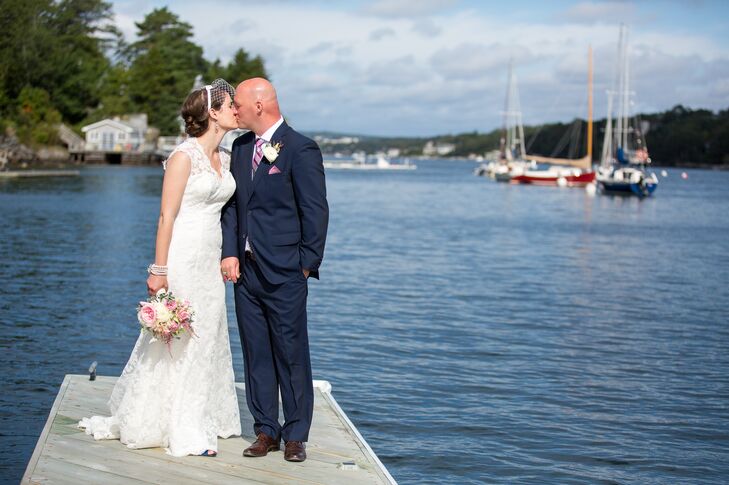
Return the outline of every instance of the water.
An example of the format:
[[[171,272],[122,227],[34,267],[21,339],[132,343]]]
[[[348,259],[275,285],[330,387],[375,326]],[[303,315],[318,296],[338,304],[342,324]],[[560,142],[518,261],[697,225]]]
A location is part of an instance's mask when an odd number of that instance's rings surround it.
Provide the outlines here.
[[[729,476],[729,193],[729,172],[689,171],[688,181],[672,170],[650,200],[589,195],[582,190],[502,185],[471,175],[472,163],[423,161],[414,173],[328,172],[331,228],[320,282],[310,283],[310,331],[314,377],[331,381],[334,395],[399,483],[637,483],[723,483]],[[73,179],[0,180],[0,329],[1,386],[0,469],[8,484],[19,482],[65,373],[84,373],[90,362],[98,359],[100,375],[119,375],[138,332],[132,309],[145,292],[145,266],[151,261],[162,174],[153,168],[96,167]],[[231,327],[236,375],[241,380],[242,364],[237,329]],[[234,321],[229,292],[230,322]]]

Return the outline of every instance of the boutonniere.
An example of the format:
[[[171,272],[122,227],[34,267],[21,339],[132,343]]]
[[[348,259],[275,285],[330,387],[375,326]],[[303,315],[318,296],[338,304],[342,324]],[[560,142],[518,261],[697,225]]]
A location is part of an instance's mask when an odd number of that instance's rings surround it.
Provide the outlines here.
[[[262,152],[269,164],[273,164],[278,156],[281,149],[283,145],[279,142],[272,144],[269,142],[263,145]]]

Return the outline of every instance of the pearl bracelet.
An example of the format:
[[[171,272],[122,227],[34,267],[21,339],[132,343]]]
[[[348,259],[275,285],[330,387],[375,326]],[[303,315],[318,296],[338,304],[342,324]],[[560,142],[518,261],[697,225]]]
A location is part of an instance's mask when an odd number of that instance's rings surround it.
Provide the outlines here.
[[[147,273],[158,276],[166,276],[168,273],[168,267],[154,264],[150,264],[147,269]]]

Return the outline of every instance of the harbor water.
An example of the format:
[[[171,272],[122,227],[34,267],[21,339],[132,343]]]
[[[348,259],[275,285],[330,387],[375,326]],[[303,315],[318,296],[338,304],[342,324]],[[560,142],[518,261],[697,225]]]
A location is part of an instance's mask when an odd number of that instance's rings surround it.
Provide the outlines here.
[[[689,170],[685,179],[671,169],[651,199],[590,195],[583,190],[499,184],[472,174],[473,162],[418,161],[418,170],[402,172],[328,171],[327,176],[331,216],[322,280],[310,282],[309,322],[314,378],[331,381],[334,396],[397,481],[403,484],[482,483],[589,484],[727,483],[729,471],[729,172]],[[88,167],[78,177],[0,180],[0,387],[0,476],[4,484],[19,482],[65,373],[83,373],[94,360],[101,375],[119,375],[138,334],[134,305],[145,296],[146,265],[152,260],[162,174],[157,167]],[[242,358],[229,288],[228,308],[237,381],[242,381]]]

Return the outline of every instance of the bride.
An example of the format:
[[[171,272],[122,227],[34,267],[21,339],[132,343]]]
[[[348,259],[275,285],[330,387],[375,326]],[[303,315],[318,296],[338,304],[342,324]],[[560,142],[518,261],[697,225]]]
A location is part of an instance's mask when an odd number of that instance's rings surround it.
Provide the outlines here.
[[[235,191],[235,182],[230,172],[230,153],[218,147],[225,133],[237,127],[233,102],[234,90],[226,81],[219,79],[209,85],[192,92],[184,102],[181,112],[189,137],[175,149],[166,161],[156,242],[155,263],[149,266],[148,290],[151,295],[165,287],[178,298],[189,300],[195,313],[193,324],[195,337],[185,333],[180,340],[173,340],[170,353],[163,342],[154,340],[148,332],[141,333],[121,376],[114,387],[109,403],[112,416],[84,418],[78,424],[96,439],[119,439],[130,448],[165,447],[172,456],[198,455],[213,456],[217,454],[217,438],[240,435],[241,429],[228,332],[224,282],[220,272],[221,240],[220,215],[223,206]]]

